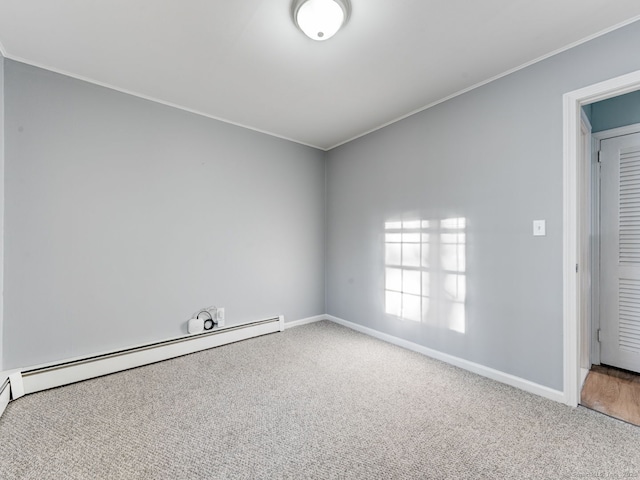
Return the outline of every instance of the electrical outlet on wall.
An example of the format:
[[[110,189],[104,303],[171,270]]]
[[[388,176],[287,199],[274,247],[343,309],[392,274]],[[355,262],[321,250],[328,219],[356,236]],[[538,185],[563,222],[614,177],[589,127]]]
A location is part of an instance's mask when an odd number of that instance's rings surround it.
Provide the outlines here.
[[[219,327],[223,327],[225,324],[225,313],[223,307],[210,306],[199,310],[200,311],[194,315],[194,319],[197,315],[202,314],[201,318],[205,319],[208,318],[206,314],[209,314],[214,323],[214,328]]]

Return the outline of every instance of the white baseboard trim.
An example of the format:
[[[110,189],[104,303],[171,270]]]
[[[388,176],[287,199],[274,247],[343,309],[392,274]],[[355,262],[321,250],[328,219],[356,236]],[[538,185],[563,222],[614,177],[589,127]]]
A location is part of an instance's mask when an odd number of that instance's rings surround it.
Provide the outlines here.
[[[318,316],[309,317],[294,321],[284,323],[284,329],[288,329],[317,322],[320,321],[327,320],[327,315],[316,315]]]
[[[494,369],[422,346],[331,315],[320,315],[286,323],[282,316],[271,319],[223,328],[209,333],[185,337],[180,337],[155,344],[144,345],[121,351],[114,351],[90,357],[78,358],[63,362],[32,367],[21,371],[24,393],[27,394],[141,366],[199,351],[324,320],[328,320],[354,330],[407,349],[540,396],[559,402],[564,403],[564,393]],[[8,373],[0,373],[0,417],[10,401],[11,388]]]
[[[33,367],[21,370],[24,394],[28,394],[141,366],[224,345],[264,335],[281,331],[281,326],[284,322],[284,317],[276,317],[271,319],[231,326],[196,335],[184,336],[152,344],[143,345],[119,351],[114,351],[103,354]]]
[[[553,389],[479,364],[444,353],[423,346],[391,335],[380,332],[340,318],[329,315],[325,315],[326,319],[341,325],[376,338],[424,355],[444,362],[488,378],[543,397],[561,403],[565,403],[565,397],[564,392]]]

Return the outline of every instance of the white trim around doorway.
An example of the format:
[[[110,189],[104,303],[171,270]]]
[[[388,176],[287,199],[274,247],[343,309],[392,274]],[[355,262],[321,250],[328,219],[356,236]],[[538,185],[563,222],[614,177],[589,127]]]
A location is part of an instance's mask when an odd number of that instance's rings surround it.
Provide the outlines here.
[[[581,107],[587,104],[632,92],[640,89],[640,70],[567,93],[563,97],[563,315],[564,349],[563,353],[564,387],[564,403],[574,407],[578,405],[582,374],[580,366],[580,329],[579,306],[582,300],[579,288],[581,274],[590,270],[586,268],[579,269],[578,262],[580,255],[580,239],[578,229],[578,219],[590,205],[581,205],[578,199],[579,191],[578,178],[584,178],[580,169],[590,168],[580,161],[581,121]]]

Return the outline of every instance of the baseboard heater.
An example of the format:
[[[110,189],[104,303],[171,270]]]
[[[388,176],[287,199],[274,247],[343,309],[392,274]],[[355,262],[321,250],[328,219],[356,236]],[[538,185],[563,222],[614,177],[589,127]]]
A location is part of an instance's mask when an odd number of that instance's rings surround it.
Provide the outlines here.
[[[83,358],[21,370],[23,394],[28,394],[77,382],[125,370],[240,341],[284,330],[284,316],[232,326],[195,335],[185,336]],[[8,393],[8,379],[0,389],[0,398]],[[0,416],[3,409],[0,402]]]
[[[2,383],[0,385],[0,417],[8,405],[10,398],[10,384],[8,378],[0,377],[2,379]]]

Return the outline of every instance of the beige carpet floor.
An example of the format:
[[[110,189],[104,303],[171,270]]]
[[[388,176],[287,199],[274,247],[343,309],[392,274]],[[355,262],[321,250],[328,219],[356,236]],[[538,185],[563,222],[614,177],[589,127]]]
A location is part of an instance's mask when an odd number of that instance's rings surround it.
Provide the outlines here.
[[[0,421],[0,479],[350,479],[551,479],[640,478],[640,429],[584,408],[572,409],[416,354],[325,321],[116,374],[28,396],[11,403]]]

